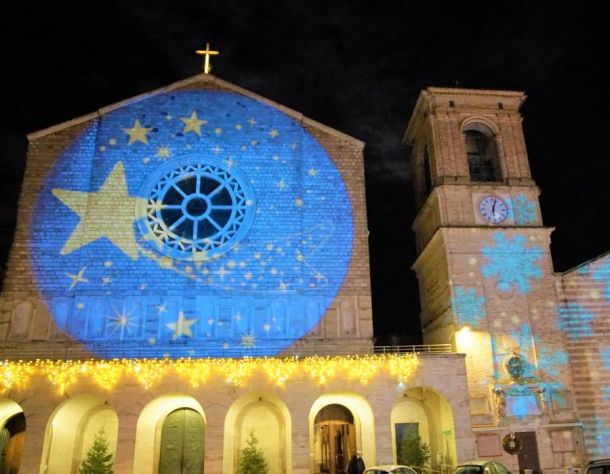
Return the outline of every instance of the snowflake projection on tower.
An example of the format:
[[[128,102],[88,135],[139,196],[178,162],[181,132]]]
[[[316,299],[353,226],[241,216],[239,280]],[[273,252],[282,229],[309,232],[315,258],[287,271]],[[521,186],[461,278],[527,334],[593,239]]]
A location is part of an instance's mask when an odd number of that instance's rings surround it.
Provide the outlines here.
[[[599,265],[596,266],[592,273],[593,280],[601,282],[605,285],[604,288],[604,295],[606,299],[610,300],[610,256],[606,256]]]
[[[485,307],[485,297],[477,295],[477,289],[458,286],[456,286],[452,298],[452,305],[456,316],[460,325],[471,326],[476,328],[484,319],[487,315]]]
[[[542,257],[542,250],[537,246],[525,247],[526,238],[521,235],[515,235],[512,239],[501,232],[495,232],[493,236],[494,246],[483,246],[482,253],[486,260],[480,269],[485,278],[496,278],[498,290],[503,293],[508,293],[514,289],[521,294],[528,294],[532,289],[530,281],[534,279],[541,279],[543,274],[537,263]]]
[[[526,225],[535,223],[538,217],[536,204],[534,201],[530,201],[524,194],[520,194],[512,200],[512,209],[516,225]]]
[[[316,327],[341,286],[351,259],[353,231],[351,204],[341,176],[324,148],[299,124],[277,109],[237,94],[217,91],[192,90],[163,93],[138,98],[95,119],[58,158],[38,196],[31,225],[29,248],[37,285],[46,299],[57,327],[99,355],[133,357],[146,356],[224,356],[230,351],[273,356]]]

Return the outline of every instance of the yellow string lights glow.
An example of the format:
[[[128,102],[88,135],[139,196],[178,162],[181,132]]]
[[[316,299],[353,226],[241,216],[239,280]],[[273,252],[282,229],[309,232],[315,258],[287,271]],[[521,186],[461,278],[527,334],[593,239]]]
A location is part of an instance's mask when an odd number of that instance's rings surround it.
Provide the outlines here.
[[[237,386],[244,386],[248,380],[257,374],[266,376],[272,383],[282,387],[291,379],[308,378],[321,385],[337,380],[355,381],[366,386],[375,376],[383,374],[395,378],[397,383],[403,384],[413,376],[419,364],[416,354],[383,354],[375,355],[291,357],[226,359],[127,359],[72,361],[54,360],[18,361],[0,361],[0,392],[5,393],[13,389],[23,390],[34,377],[45,377],[54,387],[60,395],[79,382],[93,383],[106,391],[111,391],[124,378],[134,378],[144,389],[149,389],[167,377],[176,376],[194,388],[216,379]]]

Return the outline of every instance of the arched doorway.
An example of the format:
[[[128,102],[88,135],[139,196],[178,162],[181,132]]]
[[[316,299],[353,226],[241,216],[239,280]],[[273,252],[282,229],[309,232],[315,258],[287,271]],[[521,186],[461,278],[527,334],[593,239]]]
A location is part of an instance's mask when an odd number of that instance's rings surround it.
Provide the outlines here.
[[[406,438],[419,436],[422,442],[429,446],[431,457],[429,461],[431,468],[444,472],[456,463],[456,452],[455,431],[453,413],[451,406],[445,397],[434,390],[426,387],[414,387],[408,389],[396,402],[391,413],[393,455],[396,463],[404,462],[399,456],[401,442]]]
[[[83,394],[64,401],[55,411],[48,422],[44,441],[42,466],[47,474],[74,474],[78,472],[81,464],[91,446],[97,433],[103,432],[108,441],[109,453],[115,456],[118,430],[118,418],[116,412],[100,397],[96,395]]]
[[[204,465],[204,444],[205,428],[203,418],[195,410],[188,408],[180,408],[170,413],[166,418],[163,424],[161,439],[159,469],[159,474],[202,474]]]
[[[354,417],[350,410],[341,404],[331,404],[323,407],[316,416],[314,422],[314,464],[316,473],[325,474],[341,474],[346,473],[349,460],[356,451],[356,441],[354,421]]]
[[[1,425],[0,430],[0,474],[14,474],[18,473],[21,460],[21,455],[24,441],[26,424],[23,411],[12,416]]]
[[[133,472],[140,474],[163,474],[167,473],[190,474],[202,474],[204,466],[206,419],[202,408],[198,401],[189,395],[179,394],[167,394],[150,401],[144,408],[139,416],[136,431],[136,439]]]
[[[267,392],[256,392],[241,396],[230,406],[225,419],[223,472],[237,472],[242,450],[246,447],[251,431],[257,439],[257,445],[261,450],[267,462],[269,474],[290,474],[292,470],[291,460],[292,454],[291,418],[288,409],[283,401],[275,395]]]

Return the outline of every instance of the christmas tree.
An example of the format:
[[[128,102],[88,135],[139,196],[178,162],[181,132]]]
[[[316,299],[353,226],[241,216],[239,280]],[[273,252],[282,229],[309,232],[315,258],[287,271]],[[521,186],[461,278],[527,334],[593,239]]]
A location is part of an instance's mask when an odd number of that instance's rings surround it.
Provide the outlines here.
[[[109,445],[104,431],[100,430],[95,436],[92,446],[88,450],[87,455],[80,468],[79,473],[82,474],[113,474],[113,464],[112,459],[113,455],[109,451]]]
[[[416,435],[406,435],[401,441],[398,454],[398,461],[400,464],[404,464],[414,468],[417,472],[421,472],[424,465],[430,458],[430,449],[428,445],[422,442],[420,437]]]
[[[258,446],[258,441],[254,433],[254,429],[250,433],[246,448],[242,449],[239,464],[239,474],[268,474],[268,467],[267,462],[262,451]]]

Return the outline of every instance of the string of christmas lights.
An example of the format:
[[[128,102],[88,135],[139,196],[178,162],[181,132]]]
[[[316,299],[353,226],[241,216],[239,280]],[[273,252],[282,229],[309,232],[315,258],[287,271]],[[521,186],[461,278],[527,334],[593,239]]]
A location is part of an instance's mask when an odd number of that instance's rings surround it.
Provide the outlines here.
[[[86,380],[107,391],[111,391],[124,378],[134,378],[143,388],[148,389],[161,382],[164,378],[176,375],[194,388],[216,379],[240,387],[245,385],[250,378],[262,374],[279,387],[283,387],[289,380],[304,376],[321,385],[337,379],[344,379],[366,385],[377,375],[384,374],[395,378],[398,384],[403,384],[412,377],[418,368],[419,360],[416,354],[382,354],[376,355],[328,356],[269,358],[213,359],[128,359],[72,361],[66,360],[0,361],[0,392],[5,393],[13,389],[24,390],[35,377],[46,378],[60,395],[80,381]]]

